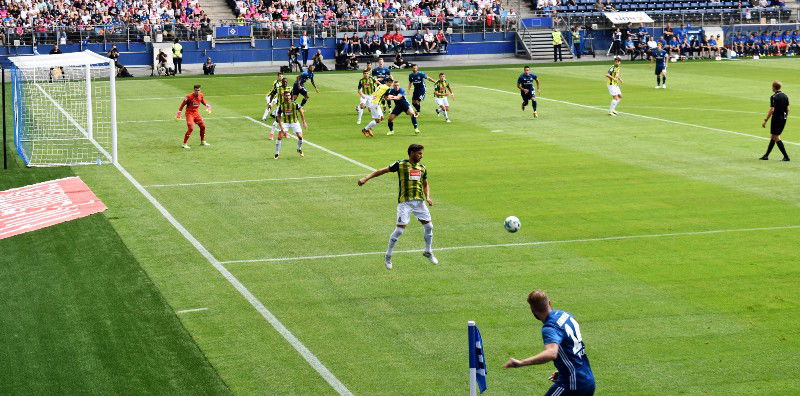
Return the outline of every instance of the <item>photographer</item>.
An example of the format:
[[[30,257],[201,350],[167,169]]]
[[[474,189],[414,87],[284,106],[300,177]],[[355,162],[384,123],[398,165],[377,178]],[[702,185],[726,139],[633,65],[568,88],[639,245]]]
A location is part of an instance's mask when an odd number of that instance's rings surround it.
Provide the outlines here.
[[[293,72],[295,71],[295,65],[298,72],[302,71],[302,67],[298,59],[299,53],[299,49],[293,46],[295,45],[291,45],[288,51],[289,65],[290,70]]]
[[[215,69],[216,65],[215,64],[210,57],[208,57],[203,65],[203,69],[204,75],[214,75],[215,73]]]

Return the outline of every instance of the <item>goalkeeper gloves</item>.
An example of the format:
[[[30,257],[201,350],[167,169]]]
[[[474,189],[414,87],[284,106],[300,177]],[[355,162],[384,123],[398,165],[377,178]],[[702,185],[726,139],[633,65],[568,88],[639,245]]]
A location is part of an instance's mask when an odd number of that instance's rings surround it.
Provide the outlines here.
[[[181,117],[182,112],[180,111],[178,111],[176,115],[176,121],[180,119]]]
[[[207,113],[211,114],[212,112],[212,107],[213,106],[210,105],[206,106],[206,109]]]

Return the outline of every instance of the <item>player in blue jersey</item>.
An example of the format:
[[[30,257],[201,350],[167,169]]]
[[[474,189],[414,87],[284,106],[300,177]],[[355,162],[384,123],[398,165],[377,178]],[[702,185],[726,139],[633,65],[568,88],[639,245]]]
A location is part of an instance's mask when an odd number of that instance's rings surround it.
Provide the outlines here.
[[[418,125],[416,114],[410,105],[406,97],[406,91],[399,86],[399,81],[394,80],[392,87],[386,94],[385,97],[386,99],[394,102],[394,108],[388,118],[387,122],[389,129],[388,135],[394,135],[393,121],[398,115],[405,113],[410,116],[413,125],[415,134],[419,134],[420,132]]]
[[[376,67],[372,69],[372,75],[378,82],[383,83],[385,79],[390,78],[394,79],[392,75],[391,70],[387,67],[385,65],[383,58],[379,58]],[[381,102],[383,107],[391,108],[391,101],[386,100]]]
[[[552,304],[544,291],[536,290],[529,294],[527,300],[534,317],[543,322],[542,333],[544,348],[542,352],[523,360],[511,358],[503,365],[504,369],[543,364],[553,361],[557,370],[549,379],[554,382],[545,395],[550,396],[592,396],[595,391],[595,381],[585,349],[579,324],[570,313],[552,309]]]
[[[537,90],[540,91],[540,83],[537,76],[531,73],[531,70],[529,66],[525,66],[523,74],[518,77],[517,86],[520,92],[522,99],[521,109],[524,111],[529,101],[532,101],[532,106],[534,118],[538,117],[537,104],[535,94]],[[533,85],[534,81],[536,85],[536,89],[534,89]]]
[[[669,62],[669,56],[666,50],[661,47],[663,46],[659,43],[656,48],[653,52],[653,58],[655,61],[655,73],[657,81],[657,86],[654,88],[658,89],[661,88],[666,89],[666,78],[667,66]]]
[[[436,81],[429,77],[423,72],[419,72],[419,68],[416,64],[412,66],[412,73],[410,73],[408,77],[409,81],[408,90],[411,90],[413,84],[412,104],[417,114],[419,114],[421,110],[421,102],[424,100],[426,91],[425,81],[435,82]]]
[[[313,71],[314,69],[313,65],[308,67],[307,71],[303,72],[298,75],[294,84],[291,92],[292,100],[296,100],[297,96],[303,95],[303,99],[299,105],[302,107],[307,103],[308,97],[308,93],[303,85],[308,81],[310,81],[316,92],[319,93],[318,87],[315,84]]]

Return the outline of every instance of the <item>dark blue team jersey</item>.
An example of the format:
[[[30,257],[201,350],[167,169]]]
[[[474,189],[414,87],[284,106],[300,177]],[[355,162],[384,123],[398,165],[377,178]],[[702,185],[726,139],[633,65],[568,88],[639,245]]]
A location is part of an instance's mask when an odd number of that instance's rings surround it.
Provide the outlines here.
[[[415,91],[420,90],[424,91],[426,89],[425,82],[428,77],[425,73],[421,72],[415,73],[410,73],[408,77],[410,83],[413,83],[414,89]]]
[[[375,67],[372,72],[372,76],[377,78],[380,82],[381,81],[392,74],[389,68],[385,67]]]
[[[666,64],[667,51],[662,49],[663,50],[656,50],[653,55],[655,59],[657,68],[664,68]]]
[[[404,105],[407,106],[408,102],[406,98],[406,93],[405,89],[401,88],[396,89],[392,88],[385,94],[388,96],[403,96],[399,99],[395,99],[394,101],[396,105],[400,106]]]
[[[313,72],[305,71],[299,75],[299,81],[301,85],[305,84],[306,81],[313,79],[314,75],[313,76]]]
[[[558,371],[558,376],[555,383],[570,390],[580,390],[594,387],[595,381],[585,349],[578,323],[569,313],[563,311],[556,310],[549,312],[542,329],[542,336],[544,345],[556,343],[559,347],[558,355],[554,363]]]
[[[519,84],[525,89],[533,90],[533,82],[538,79],[536,75],[532,73],[528,75],[525,75],[524,73],[519,76],[518,80],[518,84]]]

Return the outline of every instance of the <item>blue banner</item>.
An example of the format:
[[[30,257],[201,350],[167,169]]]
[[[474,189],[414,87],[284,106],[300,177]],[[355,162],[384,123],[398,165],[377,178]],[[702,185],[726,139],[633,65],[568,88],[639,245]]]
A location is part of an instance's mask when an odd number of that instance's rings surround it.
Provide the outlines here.
[[[222,27],[216,27],[216,37],[251,37],[251,26],[224,26]]]
[[[520,20],[525,28],[550,28],[553,26],[552,22],[552,18],[524,18]]]
[[[468,328],[469,352],[470,368],[472,369],[476,369],[476,378],[479,389],[482,394],[487,389],[486,381],[486,375],[487,373],[485,361],[483,345],[479,329],[476,325],[472,324]]]

